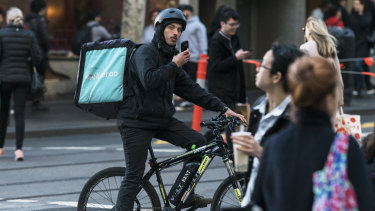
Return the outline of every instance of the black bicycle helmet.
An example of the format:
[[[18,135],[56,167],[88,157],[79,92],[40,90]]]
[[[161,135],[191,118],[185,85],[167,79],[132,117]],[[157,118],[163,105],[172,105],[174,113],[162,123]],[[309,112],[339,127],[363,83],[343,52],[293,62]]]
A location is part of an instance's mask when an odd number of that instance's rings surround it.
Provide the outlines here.
[[[167,24],[175,22],[179,23],[182,25],[182,29],[184,32],[186,25],[186,19],[182,11],[178,9],[174,8],[167,8],[169,9],[165,9],[159,13],[154,22],[155,29],[158,24],[163,24],[164,26],[164,28]]]

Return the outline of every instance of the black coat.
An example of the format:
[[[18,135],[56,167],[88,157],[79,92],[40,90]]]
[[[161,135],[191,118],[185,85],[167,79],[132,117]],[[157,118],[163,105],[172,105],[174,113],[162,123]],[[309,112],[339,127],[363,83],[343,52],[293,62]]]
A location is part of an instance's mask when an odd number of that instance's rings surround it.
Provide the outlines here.
[[[358,57],[365,57],[369,56],[370,50],[370,45],[367,39],[367,36],[369,36],[371,32],[372,17],[371,13],[367,10],[366,9],[361,17],[357,12],[353,11],[352,12],[350,16],[350,28],[354,31],[355,37],[355,52],[356,52],[355,56]]]
[[[151,129],[163,128],[171,119],[175,112],[173,102],[173,93],[183,98],[209,110],[218,111],[222,111],[225,106],[218,98],[209,93],[192,80],[187,73],[177,66],[172,60],[175,48],[168,46],[163,40],[162,43],[158,37],[155,36],[151,44],[145,44],[138,48],[134,54],[129,64],[128,78],[129,86],[133,88],[135,95],[128,97],[120,109],[118,117],[118,123],[120,127],[131,127]]]
[[[319,111],[309,110],[298,111],[297,117],[300,124],[289,124],[286,129],[268,139],[268,143],[264,149],[256,181],[252,198],[254,202],[264,208],[264,210],[290,211],[294,210],[298,211],[311,210],[313,203],[313,190],[312,175],[314,172],[322,169],[327,158],[329,150],[334,139],[335,135],[329,116],[325,113]],[[367,173],[363,155],[355,139],[351,137],[349,143],[347,162],[347,167],[348,177],[354,187],[358,201],[359,210],[364,211],[371,211],[375,210],[375,204],[374,195],[369,177]]]
[[[27,83],[31,82],[31,66],[32,64],[37,67],[39,67],[41,60],[41,54],[38,46],[37,41],[34,35],[31,31],[25,30],[21,27],[12,25],[9,25],[4,28],[0,30],[0,80],[6,82],[10,82]]]
[[[223,103],[228,103],[226,99],[229,97],[232,101],[236,102],[240,102],[244,103],[246,95],[245,90],[243,67],[242,61],[238,61],[235,56],[235,52],[240,49],[240,45],[239,41],[238,36],[232,36],[231,41],[224,37],[217,31],[213,36],[210,42],[208,50],[209,61],[208,66],[208,88],[210,92],[217,96],[225,102]]]
[[[49,42],[47,24],[44,18],[44,17],[41,16],[33,12],[25,19],[26,24],[29,30],[30,30],[34,33],[36,38],[37,38],[39,46],[44,57],[48,57],[49,47]]]

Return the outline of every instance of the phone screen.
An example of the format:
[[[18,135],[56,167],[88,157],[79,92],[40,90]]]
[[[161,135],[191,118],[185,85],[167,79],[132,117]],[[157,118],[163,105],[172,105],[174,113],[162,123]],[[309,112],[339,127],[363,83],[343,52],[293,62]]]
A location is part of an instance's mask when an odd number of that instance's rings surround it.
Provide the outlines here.
[[[181,43],[181,52],[182,52],[188,49],[189,48],[189,44],[188,41],[185,41]]]

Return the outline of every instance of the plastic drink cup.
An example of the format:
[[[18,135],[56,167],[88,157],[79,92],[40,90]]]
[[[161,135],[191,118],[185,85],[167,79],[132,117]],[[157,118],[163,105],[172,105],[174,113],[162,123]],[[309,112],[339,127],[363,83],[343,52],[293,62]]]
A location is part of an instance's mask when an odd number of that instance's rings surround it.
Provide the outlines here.
[[[249,161],[248,160],[249,155],[245,152],[237,150],[240,146],[241,145],[233,143],[234,164],[234,165],[236,173],[237,172],[247,172],[248,170]],[[251,132],[233,132],[231,135],[233,136],[244,135],[251,135]]]

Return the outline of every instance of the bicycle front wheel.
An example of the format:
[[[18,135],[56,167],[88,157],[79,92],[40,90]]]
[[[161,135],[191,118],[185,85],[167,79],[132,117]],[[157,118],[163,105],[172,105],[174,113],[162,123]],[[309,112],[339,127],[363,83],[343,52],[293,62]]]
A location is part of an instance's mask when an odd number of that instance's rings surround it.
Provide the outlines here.
[[[245,193],[243,192],[243,188],[245,184],[245,179],[243,174],[239,174],[234,177],[229,177],[224,180],[220,185],[216,191],[213,198],[213,202],[211,205],[211,211],[220,211],[222,207],[223,208],[240,208],[241,206],[241,201]],[[238,188],[237,193],[235,190],[234,185],[235,183]],[[240,199],[238,198],[241,197]]]
[[[112,210],[114,207],[117,199],[118,193],[120,186],[125,174],[125,167],[112,167],[100,171],[90,178],[82,190],[79,197],[78,206],[78,211],[103,210]],[[134,205],[134,210],[140,211],[141,210],[161,210],[160,200],[154,188],[149,181],[145,181],[141,184],[142,188],[136,197]]]

